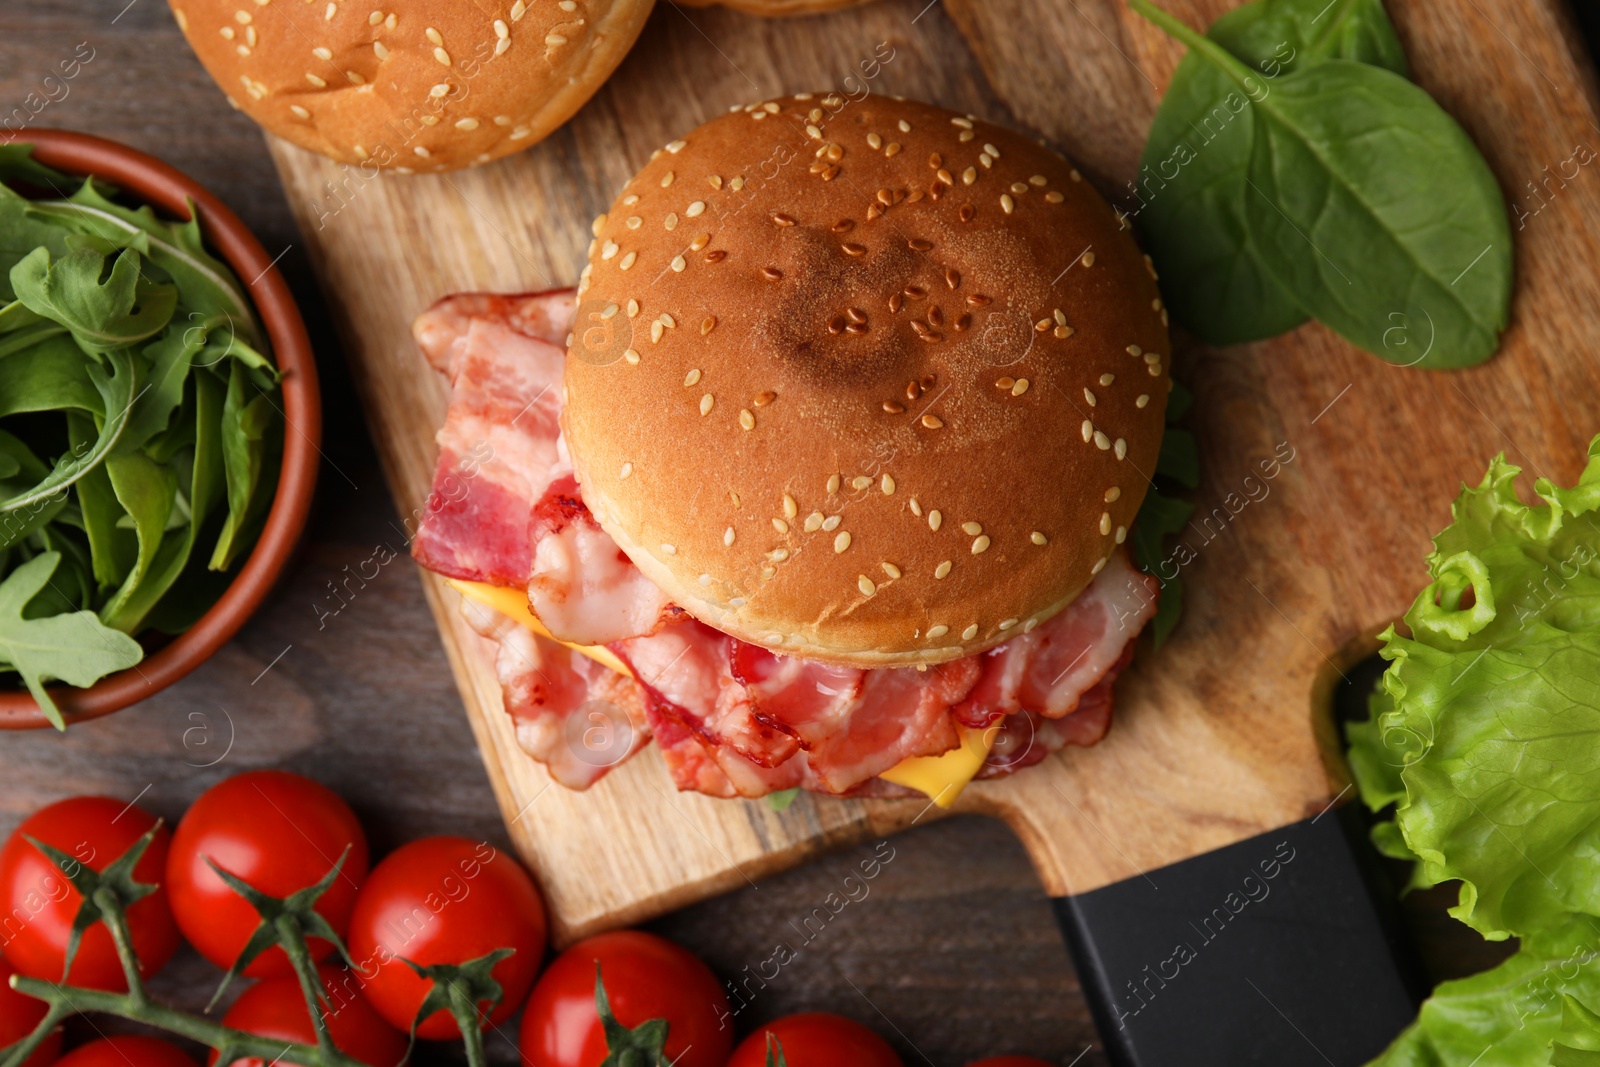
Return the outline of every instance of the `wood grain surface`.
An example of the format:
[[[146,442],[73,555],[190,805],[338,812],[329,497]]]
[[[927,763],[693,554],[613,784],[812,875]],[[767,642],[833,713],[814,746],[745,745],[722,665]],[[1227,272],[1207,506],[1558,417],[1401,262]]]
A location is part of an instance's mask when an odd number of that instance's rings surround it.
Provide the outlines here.
[[[1537,473],[1570,479],[1600,421],[1595,363],[1582,357],[1596,333],[1574,313],[1597,299],[1591,231],[1600,209],[1600,184],[1577,179],[1517,233],[1518,300],[1503,354],[1485,366],[1456,375],[1390,367],[1314,325],[1263,344],[1214,351],[1180,344],[1177,373],[1199,396],[1189,420],[1202,446],[1204,481],[1197,514],[1175,558],[1190,588],[1187,618],[1167,648],[1141,657],[1119,686],[1118,720],[1106,743],[1064,752],[1022,775],[969,788],[959,807],[1001,816],[1020,833],[1051,894],[1086,891],[1317,813],[1345,788],[1326,707],[1331,687],[1405,606],[1424,576],[1419,564],[1460,480],[1477,478],[1491,454],[1505,448]],[[406,326],[433,298],[464,289],[516,291],[571,283],[589,239],[589,222],[651,150],[730,106],[787,92],[833,88],[883,41],[895,51],[870,84],[873,92],[904,94],[1035,131],[1063,147],[1114,197],[1125,202],[1147,123],[1180,50],[1113,0],[949,0],[944,6],[897,0],[810,19],[765,23],[724,11],[688,12],[669,3],[655,16],[649,39],[573,122],[548,142],[494,166],[440,177],[383,177],[346,190],[349,171],[279,143],[273,153],[350,349],[388,476],[402,511],[415,514],[428,488],[447,391],[412,349]],[[779,816],[758,805],[673,794],[658,755],[648,751],[581,796],[558,788],[515,747],[484,644],[462,623],[444,586],[427,582],[471,719],[518,847],[546,881],[562,938],[644,917],[789,865],[825,846],[907,825],[928,814],[925,805],[807,800]],[[1453,0],[1392,5],[1418,78],[1469,128],[1512,196],[1594,131],[1590,70],[1569,48],[1565,11],[1550,0],[1513,4]],[[1201,26],[1228,4],[1185,0],[1170,7]],[[1426,323],[1397,323],[1396,339],[1424,348]]]

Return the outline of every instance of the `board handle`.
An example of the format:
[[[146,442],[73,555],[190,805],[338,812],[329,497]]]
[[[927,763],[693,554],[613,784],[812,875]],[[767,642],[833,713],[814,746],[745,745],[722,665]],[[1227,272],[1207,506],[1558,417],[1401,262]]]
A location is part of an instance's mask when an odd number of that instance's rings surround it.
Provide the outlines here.
[[[1399,927],[1394,891],[1369,845],[1357,806],[1347,806],[1096,890],[1052,900],[1111,1063],[1119,1067],[1282,1067],[1287,1064],[1358,1067],[1378,1055],[1413,1018],[1426,986],[1412,948]]]

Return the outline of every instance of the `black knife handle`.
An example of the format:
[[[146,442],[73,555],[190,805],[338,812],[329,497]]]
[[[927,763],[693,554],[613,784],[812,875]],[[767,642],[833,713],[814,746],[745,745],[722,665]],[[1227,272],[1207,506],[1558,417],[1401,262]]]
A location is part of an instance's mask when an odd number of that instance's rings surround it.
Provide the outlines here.
[[[1392,890],[1369,845],[1355,804],[1090,892],[1052,901],[1110,1060],[1117,1067],[1286,1067],[1292,1065],[1359,1067],[1378,1054],[1413,1018],[1426,986],[1412,949],[1399,927]]]

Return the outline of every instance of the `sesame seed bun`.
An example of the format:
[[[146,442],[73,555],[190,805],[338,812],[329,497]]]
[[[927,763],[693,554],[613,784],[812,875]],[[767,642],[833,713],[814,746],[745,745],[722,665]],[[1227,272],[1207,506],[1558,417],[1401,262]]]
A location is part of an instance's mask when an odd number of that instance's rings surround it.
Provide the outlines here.
[[[175,18],[201,61],[234,105],[275,134],[299,146],[345,163],[403,172],[448,170],[493,160],[537,143],[576,112],[616,68],[639,34],[655,0],[494,0],[488,3],[448,0],[391,9],[337,0],[170,0]]]
[[[862,4],[872,0],[683,0],[687,5],[702,7],[720,5],[735,9],[747,14],[765,17],[778,17],[819,13]]]
[[[566,367],[565,433],[589,508],[630,558],[683,608],[726,633],[785,653],[870,667],[936,662],[972,655],[1029,629],[1069,604],[1125,539],[1157,460],[1169,387],[1166,319],[1149,265],[1112,209],[1064,159],[1014,132],[921,103],[806,94],[734,110],[659,151],[596,223]]]

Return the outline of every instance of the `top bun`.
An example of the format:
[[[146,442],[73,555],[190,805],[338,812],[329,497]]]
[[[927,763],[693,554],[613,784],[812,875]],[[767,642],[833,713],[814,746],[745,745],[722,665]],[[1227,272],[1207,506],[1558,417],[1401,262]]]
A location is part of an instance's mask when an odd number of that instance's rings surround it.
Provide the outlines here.
[[[573,115],[605,81],[636,40],[655,0],[444,0],[390,9],[331,0],[170,0],[175,18],[199,58],[233,104],[275,134],[299,146],[341,162],[402,172],[447,170],[490,161],[535,144]]]
[[[871,0],[683,0],[687,5],[702,7],[717,5],[727,6],[748,14],[765,17],[777,17],[820,13],[867,2]]]
[[[1116,213],[1063,158],[1016,133],[919,102],[804,94],[736,109],[658,151],[596,225],[566,365],[565,433],[589,508],[628,556],[682,608],[726,633],[783,653],[868,667],[938,662],[974,654],[1028,630],[1072,601],[1124,540],[1157,461],[1170,382],[1166,319],[1151,270]]]

